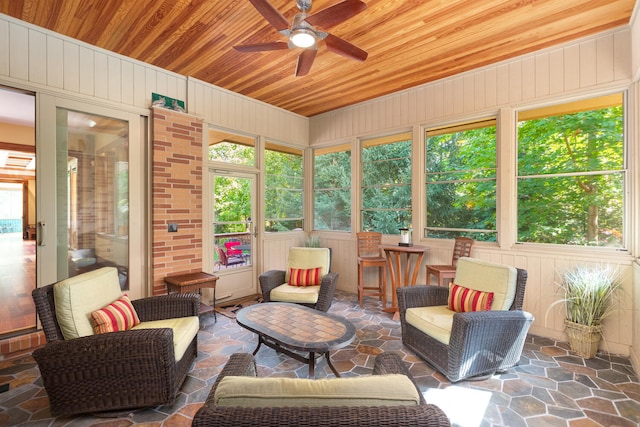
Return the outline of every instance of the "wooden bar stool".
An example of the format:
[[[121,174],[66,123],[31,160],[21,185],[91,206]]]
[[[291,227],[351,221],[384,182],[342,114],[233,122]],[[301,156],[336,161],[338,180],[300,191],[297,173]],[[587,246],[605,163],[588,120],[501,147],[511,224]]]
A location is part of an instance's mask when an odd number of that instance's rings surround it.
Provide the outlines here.
[[[363,307],[363,300],[364,296],[377,296],[382,302],[384,309],[386,306],[386,273],[387,261],[382,252],[380,247],[382,234],[377,232],[357,232],[358,252],[358,295],[360,307]],[[377,286],[364,286],[364,269],[367,267],[377,267],[379,275]]]
[[[472,247],[475,241],[472,239],[464,237],[457,237],[455,241],[452,259],[452,263],[449,265],[426,265],[426,281],[428,285],[431,275],[435,276],[439,286],[444,286],[447,279],[454,279],[456,271],[457,262],[460,257],[470,257]]]

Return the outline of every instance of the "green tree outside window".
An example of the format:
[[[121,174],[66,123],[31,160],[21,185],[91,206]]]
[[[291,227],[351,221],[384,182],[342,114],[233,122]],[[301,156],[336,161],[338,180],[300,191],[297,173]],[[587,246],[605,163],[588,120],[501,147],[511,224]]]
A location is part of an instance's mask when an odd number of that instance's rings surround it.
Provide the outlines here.
[[[351,153],[350,146],[344,145],[314,150],[314,230],[328,230],[351,231]]]
[[[497,241],[496,218],[496,133],[495,118],[484,121],[428,130],[426,137],[426,205],[427,218],[426,237],[435,238],[452,239],[456,237],[468,237],[482,241]]]

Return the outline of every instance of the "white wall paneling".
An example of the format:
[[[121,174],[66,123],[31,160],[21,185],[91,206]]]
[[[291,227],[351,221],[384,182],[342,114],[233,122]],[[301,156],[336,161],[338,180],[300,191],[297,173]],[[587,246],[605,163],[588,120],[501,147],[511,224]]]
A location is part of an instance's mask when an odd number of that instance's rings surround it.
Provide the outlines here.
[[[263,103],[198,80],[193,78],[188,78],[188,112],[203,118],[207,122],[214,125],[236,130],[246,133],[263,136],[272,140],[304,146],[308,146],[308,118]]]
[[[0,14],[0,84],[17,86],[35,91],[44,91],[62,96],[91,100],[122,108],[149,109],[151,102],[151,93],[156,92],[175,98],[185,100],[187,92],[186,77],[107,51]]]

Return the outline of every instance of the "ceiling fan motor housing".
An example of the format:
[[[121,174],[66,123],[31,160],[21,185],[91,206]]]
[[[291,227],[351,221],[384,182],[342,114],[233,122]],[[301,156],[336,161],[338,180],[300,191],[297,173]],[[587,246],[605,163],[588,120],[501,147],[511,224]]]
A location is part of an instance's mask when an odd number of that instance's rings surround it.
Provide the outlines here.
[[[311,9],[312,5],[312,0],[296,0],[296,4],[299,9],[303,12],[305,12]]]

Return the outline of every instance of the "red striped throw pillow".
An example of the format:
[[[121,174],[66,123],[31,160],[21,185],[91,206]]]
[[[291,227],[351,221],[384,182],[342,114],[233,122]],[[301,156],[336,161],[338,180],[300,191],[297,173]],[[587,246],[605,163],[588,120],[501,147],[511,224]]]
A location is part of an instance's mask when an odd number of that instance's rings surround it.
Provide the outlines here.
[[[491,304],[494,296],[494,292],[484,292],[471,289],[452,283],[451,282],[448,302],[448,308],[453,311],[460,312],[487,311],[491,310]]]
[[[321,274],[322,268],[318,267],[316,268],[305,269],[291,268],[290,273],[289,280],[288,284],[292,286],[313,286],[320,285],[321,281]]]
[[[128,330],[141,323],[139,318],[128,296],[125,294],[119,299],[105,307],[91,313],[94,324],[94,332],[97,334],[120,331]]]

